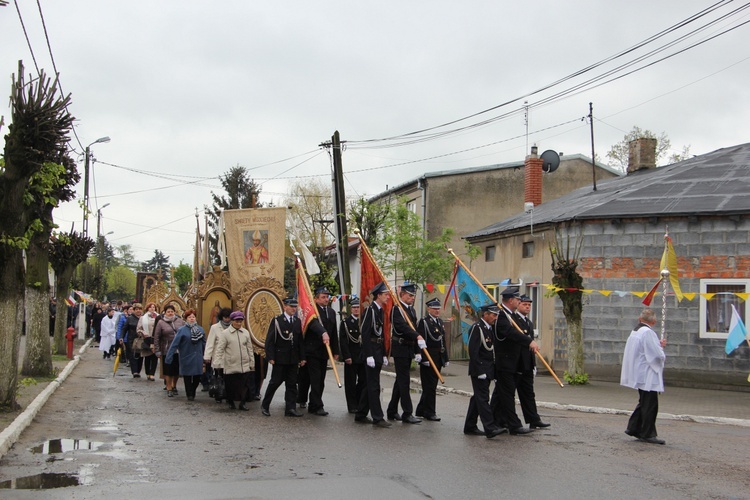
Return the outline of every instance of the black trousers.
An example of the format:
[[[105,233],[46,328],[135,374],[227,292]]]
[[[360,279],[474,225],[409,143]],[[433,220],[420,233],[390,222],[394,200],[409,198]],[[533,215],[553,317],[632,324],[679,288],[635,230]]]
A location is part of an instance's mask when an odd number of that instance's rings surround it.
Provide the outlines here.
[[[261,404],[263,408],[270,409],[270,404],[276,391],[283,382],[285,385],[285,393],[284,397],[285,403],[285,410],[290,411],[295,409],[298,395],[297,391],[298,383],[298,366],[295,364],[274,364],[271,373],[271,378],[266,388],[264,397]]]
[[[312,413],[324,408],[322,397],[325,385],[325,378],[328,358],[319,358],[311,357],[307,359],[306,365],[309,378],[309,397],[308,412]],[[300,393],[297,400],[307,398]]]
[[[201,375],[196,375],[194,376],[182,376],[184,383],[186,395],[188,398],[192,397],[193,399],[196,395],[196,390],[199,384],[200,385]]]
[[[383,366],[377,363],[373,369],[365,364],[364,367],[365,371],[366,389],[362,392],[356,414],[357,417],[367,417],[368,411],[375,422],[385,419],[380,400],[380,394],[381,390],[380,381],[380,373]]]
[[[425,366],[420,363],[420,376],[422,392],[419,402],[416,408],[416,416],[436,416],[436,391],[438,383],[438,378],[433,369],[432,366]],[[442,369],[438,368],[438,372]]]
[[[306,362],[305,366],[299,367],[298,372],[298,384],[297,403],[302,405],[307,403],[310,390],[310,378],[308,366]]]
[[[140,351],[135,351],[132,347],[132,343],[126,343],[126,351],[128,355],[132,375],[133,374],[140,374],[143,366],[143,359],[140,354]]]
[[[496,425],[510,429],[516,429],[523,426],[515,411],[515,397],[516,387],[515,378],[516,374],[511,372],[496,372],[497,380],[490,404]]]
[[[541,420],[538,413],[535,399],[534,386],[534,376],[533,371],[525,371],[515,376],[516,384],[516,388],[524,419],[527,424],[535,423]]]
[[[145,372],[147,376],[155,376],[156,370],[158,363],[158,359],[154,354],[142,358],[144,362],[145,368]]]
[[[631,435],[642,438],[649,438],[656,437],[657,433],[655,425],[658,412],[658,392],[652,391],[646,391],[639,389],[639,402],[629,419],[627,429]]]
[[[241,405],[247,402],[249,397],[249,383],[253,376],[253,372],[241,373],[225,374],[224,376],[226,395],[226,399],[228,402],[239,401]]]
[[[464,432],[470,432],[478,428],[477,423],[478,417],[481,421],[485,433],[493,431],[498,427],[494,419],[492,410],[489,403],[490,391],[490,380],[489,376],[482,381],[475,376],[471,376],[473,395],[470,399],[464,426]]]
[[[394,383],[392,396],[387,409],[387,415],[393,415],[398,413],[398,403],[400,402],[404,417],[409,416],[413,414],[413,408],[410,393],[410,368],[412,358],[402,357],[394,358],[394,363],[396,378]]]
[[[367,383],[366,380],[365,368],[366,364],[362,363],[344,364],[344,377],[345,393],[348,409],[350,413],[357,410],[363,392],[365,392]]]

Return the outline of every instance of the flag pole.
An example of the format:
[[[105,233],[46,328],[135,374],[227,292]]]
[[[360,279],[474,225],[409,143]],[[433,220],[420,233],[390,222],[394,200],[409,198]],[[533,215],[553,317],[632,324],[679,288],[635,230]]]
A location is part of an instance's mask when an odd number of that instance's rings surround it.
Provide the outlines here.
[[[661,340],[664,340],[666,335],[666,325],[667,303],[667,295],[670,272],[668,268],[668,262],[667,258],[662,258],[665,262],[664,268],[659,272],[663,283],[662,300],[661,337],[660,335]],[[668,225],[665,225],[664,246],[664,255],[667,256],[668,252]]]
[[[402,316],[404,317],[411,328],[416,332],[415,326],[413,325],[409,316],[404,309],[400,301],[391,287],[377,264],[364,240],[361,236],[359,230],[355,228],[354,232],[360,241],[360,248],[365,252],[377,271],[382,281],[388,290],[394,305],[398,306],[401,311]],[[428,360],[435,374],[442,384],[445,384],[445,381],[426,348],[422,348],[422,352]]]
[[[302,282],[308,297],[312,298],[313,296],[307,278],[305,269],[299,257],[299,252],[294,252],[298,267],[298,272],[300,272],[302,276]],[[341,388],[342,386],[333,355],[329,343],[324,343],[335,377],[338,387]],[[325,331],[325,328],[316,313],[315,317],[324,329]]]
[[[476,277],[465,265],[461,260],[454,252],[451,248],[447,248],[448,252],[453,256],[456,261],[479,286],[484,292],[490,300],[495,301],[495,299],[484,286]],[[559,378],[541,354],[539,350],[537,350],[536,354],[562,389],[564,386]],[[515,322],[510,316],[506,315],[511,324],[521,333],[526,334]]]

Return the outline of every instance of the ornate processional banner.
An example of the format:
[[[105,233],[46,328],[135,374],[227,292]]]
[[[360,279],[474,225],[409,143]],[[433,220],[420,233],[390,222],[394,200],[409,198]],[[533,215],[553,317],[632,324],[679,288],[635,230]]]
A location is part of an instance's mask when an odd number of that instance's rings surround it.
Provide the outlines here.
[[[245,284],[255,278],[268,277],[283,283],[286,230],[285,220],[286,216],[286,208],[267,208],[232,210],[227,210],[223,212],[228,266],[233,290],[241,290]]]

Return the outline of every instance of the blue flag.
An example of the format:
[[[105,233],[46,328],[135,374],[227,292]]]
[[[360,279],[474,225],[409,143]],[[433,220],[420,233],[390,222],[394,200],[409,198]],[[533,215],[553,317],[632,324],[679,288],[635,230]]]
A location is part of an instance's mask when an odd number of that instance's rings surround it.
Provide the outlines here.
[[[455,280],[455,293],[458,299],[458,307],[463,311],[461,324],[464,343],[468,345],[468,334],[472,324],[480,319],[479,308],[483,305],[494,300],[489,297],[478,283],[459,265],[457,268]]]
[[[728,335],[725,348],[726,354],[730,354],[746,340],[747,336],[747,329],[733,304],[732,306],[733,311]]]

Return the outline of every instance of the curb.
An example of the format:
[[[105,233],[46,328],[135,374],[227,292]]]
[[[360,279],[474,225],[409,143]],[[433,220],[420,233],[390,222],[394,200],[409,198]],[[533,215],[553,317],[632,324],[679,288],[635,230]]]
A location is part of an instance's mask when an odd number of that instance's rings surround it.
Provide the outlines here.
[[[665,413],[660,412],[657,418],[665,420],[685,421],[689,422],[739,426],[742,427],[750,427],[750,420],[733,418],[708,416],[680,415]],[[551,402],[543,402],[537,401],[537,406],[541,408],[589,413],[619,415],[630,415],[633,410],[624,410],[600,407],[568,404],[563,404]],[[436,392],[446,394],[454,394],[469,397],[473,396],[472,392],[452,388],[443,386],[438,386]],[[421,388],[421,382],[419,378],[410,378],[411,382]],[[395,379],[395,373],[387,371],[380,372]]]
[[[92,342],[94,338],[90,338],[79,350],[79,355],[75,356],[65,367],[57,378],[48,384],[48,385],[13,422],[0,433],[0,459],[4,456],[18,439],[22,432],[26,429],[49,398],[62,383],[69,376],[80,361],[80,357]]]

